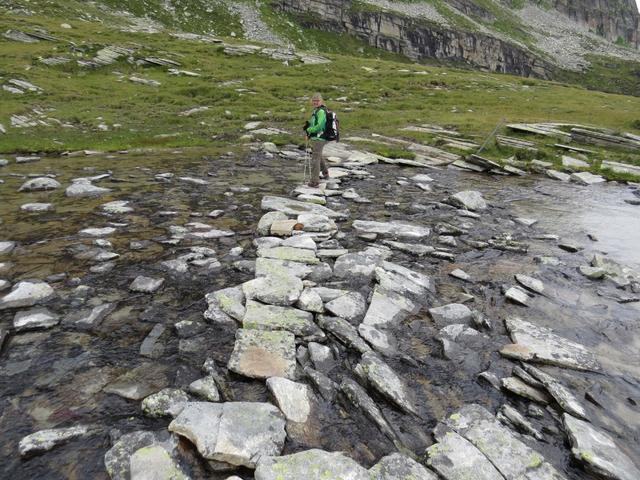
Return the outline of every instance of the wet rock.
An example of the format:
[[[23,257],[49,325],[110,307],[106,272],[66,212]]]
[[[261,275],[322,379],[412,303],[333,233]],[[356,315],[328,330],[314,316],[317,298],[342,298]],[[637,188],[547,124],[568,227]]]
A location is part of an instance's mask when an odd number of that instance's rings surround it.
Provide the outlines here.
[[[518,287],[512,287],[507,289],[505,293],[505,297],[509,300],[513,302],[523,306],[527,306],[530,299],[529,295],[526,294],[523,290]]]
[[[215,301],[221,310],[226,314],[238,321],[242,321],[245,314],[245,308],[244,304],[245,300],[245,295],[242,287],[231,287],[216,291],[207,295],[206,299],[209,304],[210,310],[212,301]]]
[[[356,367],[355,371],[364,378],[377,390],[385,397],[395,404],[402,410],[408,413],[417,414],[416,409],[409,395],[409,391],[402,380],[394,371],[373,352],[365,352],[362,356],[360,362]]]
[[[81,329],[96,329],[102,322],[115,308],[117,304],[111,303],[107,303],[94,307],[93,309],[76,311],[71,313],[66,316],[63,322],[66,325],[71,325]]]
[[[149,293],[153,293],[160,289],[164,283],[164,278],[152,278],[144,276],[137,276],[134,280],[130,286],[129,289],[134,292]]]
[[[277,211],[271,211],[273,212],[268,212],[261,217],[258,223],[257,230],[257,234],[262,236],[269,235],[271,228],[272,224],[277,221],[284,220],[288,219],[287,215],[281,212]]]
[[[460,269],[456,269],[450,272],[449,271],[449,275],[464,281],[471,281],[471,278],[467,273]]]
[[[604,278],[607,273],[605,269],[598,267],[584,266],[580,266],[579,269],[580,273],[589,279],[596,280]]]
[[[283,241],[281,246],[302,249],[306,249],[316,251],[317,247],[316,242],[310,237],[306,235],[297,235]]]
[[[377,222],[373,221],[355,220],[352,226],[357,232],[372,233],[389,236],[396,238],[419,239],[424,239],[430,235],[430,230],[429,228],[402,222]]]
[[[375,271],[375,267],[383,261],[382,257],[374,253],[361,252],[359,253],[348,253],[337,258],[335,262],[333,272],[335,277],[359,284],[368,283],[373,276]]]
[[[112,393],[131,400],[140,400],[166,387],[168,383],[164,367],[148,363],[141,365],[125,373],[106,386],[103,390],[106,393]]]
[[[156,393],[148,396],[142,401],[142,410],[145,415],[156,418],[170,416],[175,418],[183,409],[189,400],[188,395],[180,389],[166,388]]]
[[[304,248],[296,248],[281,246],[270,248],[262,248],[258,249],[257,254],[260,257],[275,259],[285,261],[289,261],[313,265],[320,263],[314,251]]]
[[[101,208],[104,212],[114,214],[124,214],[133,212],[135,210],[129,206],[129,201],[114,201],[103,204]]]
[[[375,465],[369,471],[370,480],[437,480],[437,476],[428,470],[423,466],[408,456],[399,453],[395,453],[384,457]]]
[[[21,281],[13,286],[11,292],[0,299],[0,310],[12,308],[27,307],[33,306],[37,304],[46,302],[54,296],[54,291],[52,287],[45,282],[37,281]]]
[[[27,203],[20,206],[21,211],[32,213],[38,213],[47,212],[55,210],[54,204],[49,203]]]
[[[500,411],[496,416],[499,420],[508,425],[512,425],[517,430],[531,436],[538,440],[542,440],[542,434],[536,430],[528,420],[514,408],[506,404],[501,407]]]
[[[2,279],[0,279],[0,292],[4,291],[10,288],[11,287],[11,283],[9,281]]]
[[[233,351],[228,363],[228,368],[238,374],[253,378],[266,378],[274,376],[289,378],[294,378],[296,362],[295,339],[294,334],[284,331],[266,331],[238,329],[236,333],[236,339]]]
[[[328,402],[334,402],[336,398],[338,387],[336,383],[324,374],[309,367],[305,367],[304,370],[306,376],[311,384],[320,395],[323,398]]]
[[[304,384],[294,382],[285,378],[276,377],[272,377],[266,380],[267,387],[275,399],[277,405],[288,420],[293,422],[302,423],[306,422],[311,411],[310,393],[307,386]]]
[[[138,450],[131,456],[130,463],[130,476],[131,480],[158,480],[162,479],[171,480],[189,480],[190,478],[181,469],[177,462],[171,456],[167,450],[161,446],[157,445],[151,445]]]
[[[81,230],[79,233],[81,236],[94,237],[100,237],[107,236],[111,235],[117,231],[114,227],[105,227],[103,228],[89,228]]]
[[[217,387],[216,382],[213,376],[209,375],[191,383],[188,388],[189,392],[201,398],[210,402],[216,402],[220,401],[220,394]]]
[[[447,198],[449,203],[459,208],[463,208],[471,211],[484,210],[488,207],[481,193],[477,191],[461,191]]]
[[[294,216],[305,213],[312,213],[327,216],[333,219],[339,219],[348,218],[345,213],[333,211],[323,206],[311,203],[299,201],[281,197],[269,196],[264,196],[261,203],[261,208],[266,211],[279,211],[287,215]]]
[[[429,309],[429,313],[439,329],[452,324],[467,324],[472,318],[472,312],[467,306],[460,304],[455,304],[455,303]]]
[[[300,297],[304,288],[302,281],[299,277],[288,275],[273,275],[256,278],[242,284],[242,289],[247,299],[255,299],[267,304],[285,306],[293,305]]]
[[[285,419],[276,407],[268,403],[230,402],[222,404],[203,402],[192,402],[187,404],[179,416],[171,422],[168,429],[189,439],[196,447],[201,455],[206,459],[252,468],[256,468],[256,462],[260,457],[279,455],[283,447],[286,435],[285,430]]]
[[[313,314],[305,311],[287,307],[269,305],[265,305],[257,302],[248,300],[246,306],[246,312],[242,322],[244,329],[273,330],[285,330],[290,332],[299,337],[319,339],[324,339],[324,334],[313,321]]]
[[[424,256],[432,253],[435,251],[434,247],[425,245],[405,243],[388,240],[382,240],[382,244],[411,255],[418,256]]]
[[[0,328],[0,353],[2,350],[2,346],[3,348],[6,338],[7,340],[8,334],[8,330],[4,328]]]
[[[20,187],[18,191],[21,192],[40,191],[53,190],[61,187],[60,183],[54,179],[47,177],[39,177],[27,181]]]
[[[327,479],[354,480],[369,480],[368,471],[340,452],[328,452],[316,449],[312,449],[280,457],[264,457],[259,460],[255,473],[255,480],[323,480]]]
[[[361,353],[371,351],[371,349],[363,339],[359,335],[357,329],[345,320],[338,317],[333,317],[322,315],[318,317],[318,323],[322,329],[330,333],[347,346],[353,348]]]
[[[40,454],[50,450],[59,445],[76,438],[81,438],[86,436],[91,433],[92,429],[86,425],[79,425],[67,428],[52,429],[42,430],[31,434],[21,439],[18,446],[19,452],[22,457]]]
[[[27,330],[49,328],[61,322],[59,316],[51,312],[45,308],[34,308],[29,310],[16,313],[13,322],[13,326],[16,331],[23,331]]]
[[[570,175],[562,172],[557,171],[552,169],[547,169],[549,170],[545,170],[545,172],[546,176],[552,179],[557,180],[564,182],[568,182],[570,179]]]
[[[104,461],[107,472],[112,480],[131,480],[131,456],[140,449],[148,446],[157,445],[165,449],[169,453],[173,455],[177,447],[177,442],[176,438],[165,431],[156,432],[142,431],[136,431],[122,435],[105,455]]]
[[[300,278],[308,277],[318,266],[314,267],[310,265],[298,262],[286,261],[268,258],[256,258],[255,271],[256,277],[273,276],[273,277],[288,276],[294,276]]]
[[[582,405],[570,391],[551,376],[540,370],[532,366],[524,364],[523,368],[541,383],[547,391],[564,411],[575,417],[588,420],[586,411]]]
[[[470,442],[455,432],[448,432],[440,438],[439,442],[428,448],[426,452],[428,457],[427,465],[433,469],[441,476],[447,480],[463,480],[468,478],[475,480],[501,480],[503,477],[487,458]]]
[[[504,356],[521,360],[536,362],[582,370],[599,371],[601,367],[594,354],[581,345],[556,335],[550,330],[516,318],[506,319],[506,325],[514,344],[503,347],[500,353]]]
[[[345,295],[339,297],[329,302],[325,306],[325,308],[334,315],[345,319],[353,323],[359,321],[365,313],[366,309],[366,301],[360,293],[356,292],[350,292]]]
[[[154,326],[150,332],[145,338],[140,347],[139,355],[146,357],[156,359],[160,358],[164,352],[164,345],[160,340],[167,328],[162,324],[159,323]]]
[[[544,290],[544,284],[539,280],[532,277],[520,274],[516,274],[515,277],[516,281],[529,290],[536,293],[542,294]]]
[[[308,345],[308,353],[315,369],[324,372],[329,372],[336,364],[332,351],[329,347],[311,341]]]
[[[579,245],[573,243],[565,242],[560,242],[559,244],[558,242],[558,247],[566,251],[571,253],[575,253],[580,251],[583,250],[583,247]]]
[[[389,292],[394,292],[400,295],[410,297],[420,301],[432,290],[432,283],[430,277],[397,264],[385,261],[375,271],[376,279],[378,280],[380,287]]]
[[[318,293],[309,288],[305,288],[301,294],[296,304],[297,307],[303,310],[316,313],[324,313],[324,305],[322,300]]]
[[[518,378],[514,377],[508,377],[501,380],[503,388],[515,394],[533,401],[546,405],[550,402],[549,396],[544,392],[530,386]]]
[[[341,390],[355,407],[361,410],[363,414],[369,418],[386,436],[394,441],[397,437],[395,433],[374,401],[358,383],[349,378],[344,377],[340,385]]]
[[[65,196],[74,198],[93,197],[98,197],[103,195],[111,191],[111,189],[96,186],[92,184],[89,180],[85,179],[81,179],[71,184],[65,191]]]
[[[571,444],[573,456],[589,470],[596,474],[610,479],[621,480],[635,480],[640,478],[640,470],[629,457],[624,454],[611,437],[597,429],[587,422],[577,419],[566,413],[563,416],[563,423]]]
[[[492,372],[488,371],[485,371],[478,374],[478,378],[483,380],[493,387],[497,390],[501,390],[502,384],[499,378]]]
[[[12,241],[0,241],[0,255],[7,254],[14,250],[16,243]]]
[[[334,221],[329,216],[311,213],[297,215],[297,222],[303,225],[304,232],[329,232],[336,231],[337,227]]]
[[[605,178],[599,175],[595,175],[589,172],[581,172],[579,173],[574,173],[570,175],[570,181],[572,181],[587,186],[595,184],[607,182]]]
[[[516,223],[518,223],[527,227],[530,227],[539,222],[538,221],[537,219],[525,218],[521,217],[517,217],[513,219]]]
[[[173,325],[177,333],[180,338],[188,338],[194,336],[203,332],[206,330],[206,325],[201,322],[190,320],[183,320]]]

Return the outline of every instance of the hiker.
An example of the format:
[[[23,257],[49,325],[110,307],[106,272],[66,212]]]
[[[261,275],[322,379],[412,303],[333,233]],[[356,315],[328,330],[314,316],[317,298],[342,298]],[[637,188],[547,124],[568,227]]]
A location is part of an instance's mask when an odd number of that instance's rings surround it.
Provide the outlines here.
[[[325,130],[327,119],[327,110],[323,102],[321,94],[315,93],[312,97],[311,101],[313,106],[313,111],[310,120],[306,122],[304,128],[307,140],[311,142],[312,149],[311,176],[308,186],[315,187],[319,186],[320,173],[322,170],[322,179],[329,179],[329,173],[327,165],[322,155],[322,152],[326,141],[323,137]]]

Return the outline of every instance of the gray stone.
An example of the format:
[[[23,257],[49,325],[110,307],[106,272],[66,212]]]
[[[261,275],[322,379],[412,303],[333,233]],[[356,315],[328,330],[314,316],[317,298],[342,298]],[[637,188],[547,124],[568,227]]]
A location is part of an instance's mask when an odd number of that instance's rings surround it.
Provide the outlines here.
[[[136,400],[140,400],[166,387],[168,382],[165,372],[165,368],[159,365],[149,364],[143,364],[120,376],[103,388],[103,392],[115,394],[127,399]]]
[[[301,278],[306,278],[313,272],[316,267],[303,263],[260,257],[256,259],[255,268],[255,277],[292,275]]]
[[[142,410],[145,415],[156,418],[170,416],[175,418],[183,409],[189,400],[188,395],[180,389],[166,388],[158,392],[148,396],[142,401]]]
[[[296,304],[297,307],[303,310],[316,313],[324,313],[324,305],[322,299],[318,293],[309,288],[305,288],[301,294]]]
[[[70,185],[65,191],[65,196],[74,198],[93,197],[98,197],[103,195],[111,191],[110,189],[93,185],[90,181],[86,180],[78,180]]]
[[[516,274],[515,277],[516,281],[521,285],[531,291],[540,294],[542,294],[544,290],[544,284],[539,280],[529,276],[520,274]]]
[[[382,240],[381,244],[388,246],[392,248],[414,256],[424,256],[432,253],[436,250],[434,247],[420,244],[415,244],[405,243],[388,240]]]
[[[337,227],[334,221],[329,216],[312,213],[299,214],[296,221],[303,225],[303,230],[307,232],[329,232],[336,231]]]
[[[315,369],[324,372],[329,372],[336,364],[331,348],[311,341],[308,345],[308,353]]]
[[[528,306],[529,299],[531,299],[528,294],[518,287],[510,287],[505,293],[505,297],[515,303],[519,304],[523,306]]]
[[[416,299],[423,299],[432,289],[432,282],[428,276],[391,262],[384,261],[375,271],[376,278],[383,289]]]
[[[591,167],[589,163],[579,159],[574,158],[569,156],[563,155],[562,158],[562,166],[566,169],[570,171],[574,171],[580,169],[587,169]]]
[[[286,239],[282,242],[281,246],[296,248],[307,249],[314,251],[316,251],[317,247],[316,243],[310,236],[306,235],[296,235]]]
[[[604,278],[607,273],[605,269],[598,267],[584,266],[580,266],[579,269],[580,273],[590,279],[595,280]]]
[[[152,278],[144,276],[137,276],[128,289],[132,290],[130,291],[145,293],[153,293],[160,289],[164,283],[164,278]]]
[[[209,303],[209,298],[210,298],[216,301],[222,311],[226,314],[238,321],[242,321],[245,313],[245,308],[244,304],[245,300],[245,295],[242,287],[231,287],[216,291],[207,295],[206,298]]]
[[[46,302],[54,296],[54,291],[52,287],[45,282],[37,281],[21,281],[13,286],[11,292],[0,299],[0,310],[12,308],[29,307],[37,304]]]
[[[103,228],[89,228],[81,230],[79,233],[81,236],[94,237],[98,237],[107,236],[111,235],[117,231],[114,227],[105,227]]]
[[[513,219],[516,223],[518,223],[527,227],[530,227],[539,222],[538,221],[537,219],[526,218],[522,217],[517,217]]]
[[[456,207],[474,211],[487,209],[487,205],[480,192],[476,191],[462,191],[450,196],[447,201]]]
[[[394,453],[384,457],[375,465],[369,470],[370,480],[437,480],[437,476],[428,470],[423,466],[408,456],[398,453]]]
[[[294,378],[296,362],[295,339],[294,334],[284,331],[266,331],[237,329],[235,345],[228,363],[228,368],[236,373],[253,378],[266,378],[274,376],[289,378]]]
[[[347,217],[347,215],[341,212],[337,212],[317,204],[299,201],[281,197],[269,196],[264,196],[261,203],[261,208],[266,211],[279,211],[290,216],[296,216],[305,213],[312,213],[327,216],[333,219],[342,219]]]
[[[364,415],[370,419],[386,436],[395,441],[397,436],[374,401],[358,383],[349,378],[344,377],[340,385],[341,390],[355,407],[360,409]]]
[[[583,406],[570,391],[555,379],[541,370],[529,365],[524,364],[523,368],[543,385],[547,391],[564,411],[575,417],[588,420],[586,411]]]
[[[515,394],[533,401],[546,405],[550,402],[550,398],[545,392],[532,387],[524,382],[520,379],[515,377],[508,377],[501,380],[503,388]]]
[[[316,449],[312,449],[280,457],[264,457],[259,460],[255,473],[255,480],[369,480],[370,478],[367,471],[353,460],[339,452],[328,452]]]
[[[281,212],[277,211],[271,211],[273,212],[268,212],[262,216],[258,223],[256,230],[258,235],[269,235],[272,224],[276,221],[288,219],[287,215]]]
[[[156,359],[161,357],[164,352],[164,344],[160,340],[166,330],[166,326],[160,323],[155,325],[150,332],[145,338],[140,347],[139,355],[151,358]]]
[[[137,450],[131,457],[130,462],[130,476],[131,480],[188,480],[191,478],[183,472],[175,459],[173,459],[167,450],[161,446],[157,445],[150,445]]]
[[[324,334],[313,321],[313,314],[309,312],[293,308],[269,305],[265,305],[254,301],[248,300],[246,306],[246,312],[242,323],[244,329],[273,330],[285,330],[290,332],[299,337],[322,339],[324,338]]]
[[[310,289],[319,296],[323,302],[329,302],[341,296],[345,295],[350,292],[347,290],[337,289],[325,287],[314,287]]]
[[[259,277],[242,284],[242,289],[247,299],[255,299],[268,304],[286,306],[292,305],[297,302],[304,288],[301,278],[286,274],[284,275],[274,275]]]
[[[546,176],[552,179],[557,180],[564,182],[568,182],[570,178],[570,175],[562,172],[551,169],[547,169],[549,170],[545,170],[545,172]]]
[[[132,207],[128,206],[130,202],[126,201],[113,201],[103,204],[101,207],[104,212],[114,214],[124,214],[133,212],[134,210]]]
[[[191,383],[188,388],[189,392],[210,402],[216,402],[220,401],[220,396],[215,379],[212,375],[208,375]]]
[[[325,308],[334,315],[345,319],[351,322],[359,322],[365,313],[366,309],[366,301],[360,293],[356,292],[350,292],[345,295],[339,297],[325,304]]]
[[[285,378],[276,377],[272,377],[266,380],[267,387],[275,399],[277,405],[288,420],[292,422],[302,423],[306,422],[311,411],[310,393],[307,386],[304,384],[294,382]]]
[[[377,390],[384,396],[392,402],[396,404],[400,409],[408,413],[417,414],[415,406],[410,398],[409,391],[405,384],[395,372],[373,352],[365,352],[362,356],[360,362],[356,367],[356,372],[362,376]]]
[[[514,408],[507,404],[503,404],[496,418],[508,425],[512,425],[517,430],[533,437],[539,440],[543,440],[542,434],[536,430],[534,426],[519,412]]]
[[[53,190],[61,187],[60,183],[54,179],[47,177],[39,177],[27,181],[20,187],[18,191],[23,192]]]
[[[188,338],[196,335],[206,330],[206,324],[198,321],[188,320],[183,320],[173,325],[177,333],[180,338]]]
[[[55,208],[53,204],[49,203],[29,203],[21,205],[20,209],[25,212],[36,213],[46,212],[53,211]]]
[[[605,178],[599,175],[595,175],[589,172],[581,172],[579,173],[574,173],[570,175],[570,180],[579,184],[587,186],[606,182]]]
[[[22,457],[40,454],[50,450],[59,445],[73,439],[87,436],[91,432],[91,428],[86,425],[72,426],[74,427],[42,430],[31,434],[21,439],[18,446],[19,453]]]
[[[417,306],[409,299],[391,291],[387,291],[379,286],[376,286],[373,293],[370,304],[362,323],[371,326],[382,326],[387,327],[396,325],[404,319],[408,314],[417,310]]]
[[[442,328],[448,325],[455,324],[467,324],[472,318],[472,312],[468,307],[462,304],[455,304],[455,303],[429,309],[429,313],[434,321],[438,328]]]
[[[105,454],[104,461],[107,472],[112,480],[131,480],[131,458],[134,453],[140,449],[149,446],[156,445],[162,447],[168,452],[173,455],[177,447],[177,438],[165,431],[156,432],[142,431],[135,431],[123,435],[118,439],[110,450]]]
[[[566,413],[563,416],[563,423],[571,444],[573,456],[590,471],[605,478],[617,480],[637,480],[640,476],[640,470],[628,456],[624,454],[611,437],[597,429],[587,422],[577,419]]]
[[[98,327],[102,322],[115,308],[117,304],[111,303],[107,303],[105,304],[99,305],[89,310],[84,310],[73,312],[67,315],[64,320],[63,323],[67,325],[71,325],[81,329],[93,329]]]
[[[430,235],[430,230],[429,228],[402,222],[381,222],[358,220],[354,221],[352,226],[359,232],[372,233],[389,236],[396,238],[416,239],[417,240],[424,239]]]
[[[16,331],[22,331],[35,329],[48,328],[58,324],[60,320],[59,316],[51,312],[45,308],[34,308],[29,310],[17,312],[13,321],[13,326]]]
[[[359,335],[357,329],[345,320],[338,317],[332,317],[321,315],[318,319],[318,323],[322,329],[330,333],[347,346],[353,348],[361,353],[369,352],[371,349],[363,339]]]
[[[0,292],[1,292],[10,288],[11,287],[11,283],[9,281],[2,279],[0,279]]]
[[[0,255],[7,254],[11,252],[15,247],[16,243],[12,241],[0,241]]]
[[[189,439],[205,459],[252,468],[256,468],[256,461],[262,457],[279,455],[284,445],[285,437],[285,420],[279,410],[271,404],[265,403],[239,402],[216,403],[202,402],[192,402],[187,404],[179,416],[172,421],[167,429]]]
[[[542,363],[581,370],[599,371],[601,367],[594,354],[581,345],[556,335],[550,330],[516,318],[510,318],[505,322],[514,344],[507,345],[499,351],[504,356],[521,360]]]
[[[270,258],[284,261],[288,261],[302,263],[312,265],[318,264],[319,260],[316,255],[315,251],[304,248],[297,248],[282,246],[270,248],[260,248],[257,252],[258,257]]]
[[[450,272],[449,271],[449,275],[464,281],[471,281],[471,278],[467,273],[460,269],[456,269]]]
[[[374,274],[376,266],[384,260],[380,255],[364,252],[359,253],[349,253],[341,256],[336,259],[333,272],[335,277],[361,284],[364,283],[369,283]]]

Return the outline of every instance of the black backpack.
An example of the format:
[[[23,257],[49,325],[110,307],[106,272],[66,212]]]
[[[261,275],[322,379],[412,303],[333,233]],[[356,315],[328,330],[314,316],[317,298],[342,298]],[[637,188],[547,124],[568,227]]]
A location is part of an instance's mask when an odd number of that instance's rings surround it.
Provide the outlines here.
[[[337,115],[334,111],[328,109],[326,106],[322,105],[320,108],[324,109],[326,116],[326,121],[325,128],[323,132],[320,137],[327,141],[339,141],[339,121]]]

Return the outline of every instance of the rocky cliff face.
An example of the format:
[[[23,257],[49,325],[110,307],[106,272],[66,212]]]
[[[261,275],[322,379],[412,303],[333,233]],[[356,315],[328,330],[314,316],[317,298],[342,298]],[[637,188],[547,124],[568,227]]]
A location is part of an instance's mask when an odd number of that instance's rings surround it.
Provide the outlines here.
[[[635,0],[554,0],[553,7],[576,22],[583,25],[599,35],[613,42],[621,41],[636,48],[640,48],[640,16]]]
[[[481,70],[544,78],[550,78],[552,70],[551,65],[526,49],[515,44],[480,32],[469,32],[446,27],[424,20],[413,18],[389,11],[363,10],[355,8],[351,0],[275,0],[270,3],[274,9],[294,15],[303,26],[354,35],[366,41],[372,46],[396,53],[402,54],[414,59],[432,58],[466,63]]]

